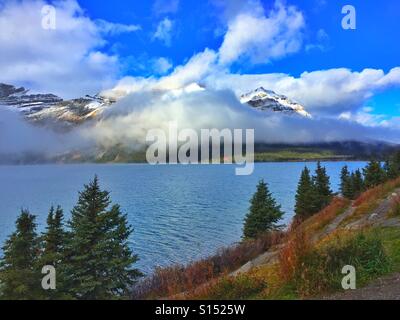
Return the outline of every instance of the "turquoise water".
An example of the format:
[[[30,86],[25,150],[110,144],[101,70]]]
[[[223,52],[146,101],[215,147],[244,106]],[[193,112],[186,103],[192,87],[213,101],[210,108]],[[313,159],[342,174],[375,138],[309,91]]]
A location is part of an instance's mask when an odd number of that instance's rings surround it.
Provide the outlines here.
[[[249,205],[249,200],[255,190],[258,180],[262,178],[269,184],[271,191],[285,212],[284,222],[288,223],[293,215],[294,198],[299,176],[306,163],[256,163],[253,175],[247,176],[235,176],[234,165],[193,165],[189,166],[177,165],[152,166],[144,164],[122,165],[117,164],[109,165],[51,165],[29,166],[0,166],[0,238],[1,244],[14,228],[14,223],[21,208],[27,208],[37,216],[39,231],[44,229],[47,213],[50,206],[59,204],[64,208],[66,217],[70,216],[69,212],[78,199],[78,192],[96,173],[99,177],[102,188],[109,190],[113,201],[119,203],[135,230],[131,238],[131,244],[135,253],[139,254],[138,267],[145,272],[151,272],[155,266],[164,266],[177,263],[185,263],[214,253],[218,248],[237,242],[241,238],[243,220]],[[325,162],[334,190],[338,190],[340,171],[345,162]],[[365,162],[348,162],[350,169],[362,168]],[[315,163],[307,163],[311,169],[315,169]]]

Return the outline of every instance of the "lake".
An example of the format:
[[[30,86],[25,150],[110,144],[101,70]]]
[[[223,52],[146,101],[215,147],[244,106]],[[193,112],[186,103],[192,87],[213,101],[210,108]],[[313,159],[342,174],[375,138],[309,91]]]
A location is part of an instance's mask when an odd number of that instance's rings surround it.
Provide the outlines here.
[[[241,239],[243,220],[249,206],[249,200],[254,192],[258,181],[262,178],[268,183],[271,191],[285,212],[284,223],[289,223],[293,215],[295,193],[301,171],[305,165],[314,170],[316,163],[256,163],[254,173],[249,176],[235,176],[234,165],[168,165],[152,166],[145,164],[116,164],[102,165],[92,164],[68,165],[0,166],[0,237],[1,245],[14,228],[14,223],[22,207],[37,215],[38,230],[43,232],[49,207],[60,204],[65,211],[66,218],[70,217],[70,211],[77,200],[79,190],[97,174],[102,188],[110,191],[113,203],[119,203],[135,230],[131,238],[131,246],[140,259],[137,265],[142,271],[149,273],[157,266],[165,266],[177,263],[185,263],[214,253],[217,249],[234,243]],[[331,179],[332,189],[337,192],[340,176],[340,170],[346,163],[352,171],[365,166],[365,162],[324,162]]]

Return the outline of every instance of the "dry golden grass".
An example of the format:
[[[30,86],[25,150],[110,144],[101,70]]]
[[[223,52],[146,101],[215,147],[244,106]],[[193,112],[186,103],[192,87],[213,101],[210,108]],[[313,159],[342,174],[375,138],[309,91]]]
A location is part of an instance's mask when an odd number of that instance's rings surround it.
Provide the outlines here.
[[[222,249],[213,256],[194,262],[185,266],[179,265],[157,269],[152,276],[142,281],[134,288],[133,297],[136,299],[155,299],[159,298],[172,297],[195,290],[207,283],[214,283],[214,279],[221,277],[237,269],[250,260],[255,258],[274,246],[281,243],[285,238],[285,233],[280,231],[265,233],[254,240],[248,240],[238,244],[238,245]]]
[[[339,197],[334,197],[330,204],[325,208],[318,213],[309,218],[302,223],[300,227],[301,227],[309,234],[313,234],[318,231],[322,229],[327,225],[334,219],[348,208],[350,204],[350,200]]]
[[[353,206],[356,208],[353,214],[343,221],[343,225],[350,222],[356,220],[362,216],[370,213],[376,209],[384,198],[388,196],[391,192],[400,187],[400,176],[399,178],[392,180],[368,190],[363,193],[354,201]]]

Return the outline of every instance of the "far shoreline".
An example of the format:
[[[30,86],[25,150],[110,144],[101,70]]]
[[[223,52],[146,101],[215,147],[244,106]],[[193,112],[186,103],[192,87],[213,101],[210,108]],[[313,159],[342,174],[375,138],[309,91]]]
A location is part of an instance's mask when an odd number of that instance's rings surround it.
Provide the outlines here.
[[[31,162],[33,163],[28,162],[26,163],[0,163],[0,166],[34,166],[53,165],[57,165],[61,166],[66,165],[139,165],[160,166],[173,165],[194,166],[201,165],[199,166],[212,165],[237,165],[234,163],[221,163],[217,164],[209,163],[206,164],[202,163],[193,164],[171,163],[159,164],[155,165],[147,162]],[[359,159],[334,158],[330,159],[326,158],[317,158],[315,159],[300,159],[278,160],[254,161],[255,164],[260,163],[298,163],[329,162],[366,162],[371,160],[371,158]]]

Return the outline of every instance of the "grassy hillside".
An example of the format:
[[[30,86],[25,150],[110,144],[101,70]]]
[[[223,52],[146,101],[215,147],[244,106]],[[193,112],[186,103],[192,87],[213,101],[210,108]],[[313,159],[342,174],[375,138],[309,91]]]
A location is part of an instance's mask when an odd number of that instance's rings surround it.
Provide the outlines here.
[[[343,292],[341,281],[344,276],[341,272],[343,265],[353,265],[357,270],[357,286],[361,287],[373,280],[384,275],[400,271],[400,177],[367,191],[354,202],[336,196],[329,206],[299,225],[292,225],[287,232],[268,233],[254,240],[241,243],[233,247],[222,250],[215,256],[184,266],[177,266],[158,270],[153,277],[149,278],[135,290],[136,298],[205,299],[297,299],[327,296],[336,292]]]
[[[218,281],[205,286],[181,297],[196,299],[296,299],[325,296],[337,292],[343,292],[341,281],[343,277],[342,266],[351,265],[356,268],[357,276],[357,287],[362,287],[373,280],[384,275],[400,271],[400,178],[369,190],[352,204],[347,203],[342,199],[336,198],[329,207],[289,231],[283,245],[278,251],[276,259],[255,267],[234,277],[230,276],[221,277]]]

